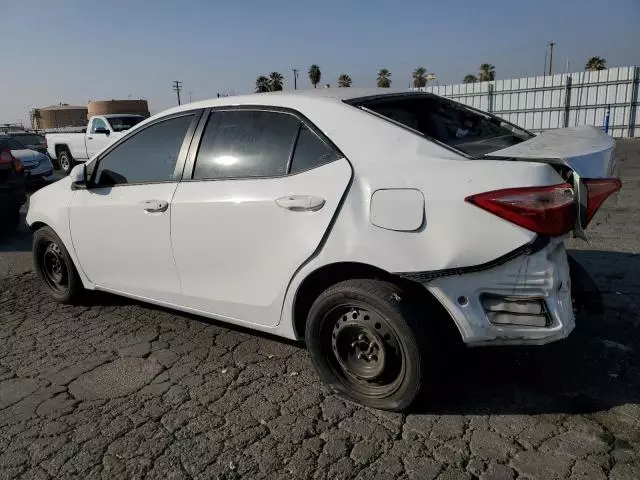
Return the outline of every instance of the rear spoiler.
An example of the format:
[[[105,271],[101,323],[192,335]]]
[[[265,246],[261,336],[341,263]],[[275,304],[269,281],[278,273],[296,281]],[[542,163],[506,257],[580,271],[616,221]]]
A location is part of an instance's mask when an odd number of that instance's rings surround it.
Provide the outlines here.
[[[576,208],[576,225],[573,233],[578,237],[586,240],[587,208],[588,192],[583,179],[617,178],[617,167],[613,153],[615,142],[612,138],[594,126],[581,126],[546,131],[526,141],[489,154],[484,158],[491,159],[526,161],[544,163],[564,167],[571,170],[570,182],[572,183]]]

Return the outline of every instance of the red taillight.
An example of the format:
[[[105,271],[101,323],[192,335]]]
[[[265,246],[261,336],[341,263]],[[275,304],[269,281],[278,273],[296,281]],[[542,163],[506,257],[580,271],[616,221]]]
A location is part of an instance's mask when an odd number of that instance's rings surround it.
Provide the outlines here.
[[[603,179],[584,179],[583,181],[587,189],[588,195],[586,224],[588,224],[605,200],[611,195],[621,189],[622,185],[620,178],[605,178]]]
[[[539,234],[550,236],[559,236],[570,232],[575,227],[575,215],[576,209],[573,190],[569,183],[543,187],[530,187],[507,189],[483,193],[467,197],[466,201],[515,224]],[[605,178],[603,179],[582,179],[587,191],[587,208],[586,221],[582,227],[586,226],[606,199],[621,188],[621,181],[617,178]]]
[[[24,164],[20,160],[15,158],[11,153],[11,151],[7,148],[3,148],[0,152],[0,164],[12,164],[16,172],[22,172],[24,169]]]
[[[543,187],[530,187],[506,189],[479,194],[468,197],[465,200],[502,218],[522,227],[542,235],[553,236],[559,236],[567,233],[573,229],[575,218],[574,196],[570,185],[566,183],[558,185]]]

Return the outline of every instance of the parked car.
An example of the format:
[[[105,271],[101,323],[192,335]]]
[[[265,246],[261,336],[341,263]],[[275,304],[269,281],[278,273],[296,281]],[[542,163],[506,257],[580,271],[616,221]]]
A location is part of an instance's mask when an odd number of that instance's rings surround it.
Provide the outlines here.
[[[435,317],[443,310],[466,345],[538,345],[566,338],[574,327],[570,272],[564,241],[572,231],[580,236],[604,200],[622,186],[614,174],[613,139],[594,128],[554,130],[535,136],[496,117],[430,94],[347,88],[259,94],[205,101],[174,108],[140,123],[86,164],[75,167],[67,178],[39,191],[31,199],[27,220],[34,232],[33,249],[36,268],[49,293],[60,302],[75,302],[85,289],[106,291],[294,339],[304,339],[320,377],[336,392],[372,407],[401,411],[413,402],[428,371],[439,368],[432,354],[441,340]]]
[[[34,132],[19,131],[17,132],[7,132],[7,136],[8,135],[26,147],[27,149],[37,151],[38,153],[47,154],[47,146],[45,137]]]
[[[13,229],[18,225],[20,216],[19,210],[26,200],[24,173],[24,166],[21,161],[13,156],[5,138],[0,135],[0,230]]]
[[[84,132],[76,133],[47,133],[46,138],[48,153],[50,157],[56,161],[59,166],[67,174],[75,164],[86,161],[111,143],[120,138],[132,127],[144,120],[143,116],[138,115],[112,114],[90,117],[88,125]]]
[[[53,180],[53,165],[48,155],[29,149],[18,141],[11,135],[0,134],[0,148],[4,147],[8,148],[13,156],[21,161],[24,167],[24,177],[26,182],[31,184],[45,182]]]

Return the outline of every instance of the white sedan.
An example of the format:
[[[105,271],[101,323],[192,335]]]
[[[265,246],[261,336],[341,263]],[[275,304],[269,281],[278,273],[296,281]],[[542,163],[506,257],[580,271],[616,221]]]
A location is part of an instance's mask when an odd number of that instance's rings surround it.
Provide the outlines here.
[[[74,302],[85,289],[110,292],[290,338],[304,339],[321,378],[334,390],[367,406],[393,410],[405,409],[414,400],[429,369],[438,368],[427,359],[440,339],[437,318],[441,310],[466,345],[542,344],[566,337],[574,327],[570,274],[564,241],[571,232],[580,236],[602,202],[622,186],[614,171],[612,139],[593,127],[549,131],[537,136],[488,114],[430,94],[344,88],[237,96],[183,105],[149,118],[62,180],[33,194],[26,220],[34,232],[33,249],[36,268],[49,293],[60,302]]]

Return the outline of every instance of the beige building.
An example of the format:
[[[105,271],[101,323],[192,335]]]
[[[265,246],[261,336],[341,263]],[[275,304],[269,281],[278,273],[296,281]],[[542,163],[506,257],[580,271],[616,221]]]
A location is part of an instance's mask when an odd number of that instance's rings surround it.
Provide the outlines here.
[[[89,117],[97,115],[114,114],[135,114],[142,115],[146,117],[150,115],[147,102],[146,100],[109,100],[105,101],[89,101],[87,108]]]
[[[68,127],[81,127],[86,126],[87,120],[87,107],[79,106],[74,106],[66,104],[61,104],[35,109],[30,112],[32,128],[37,129],[42,129]]]

